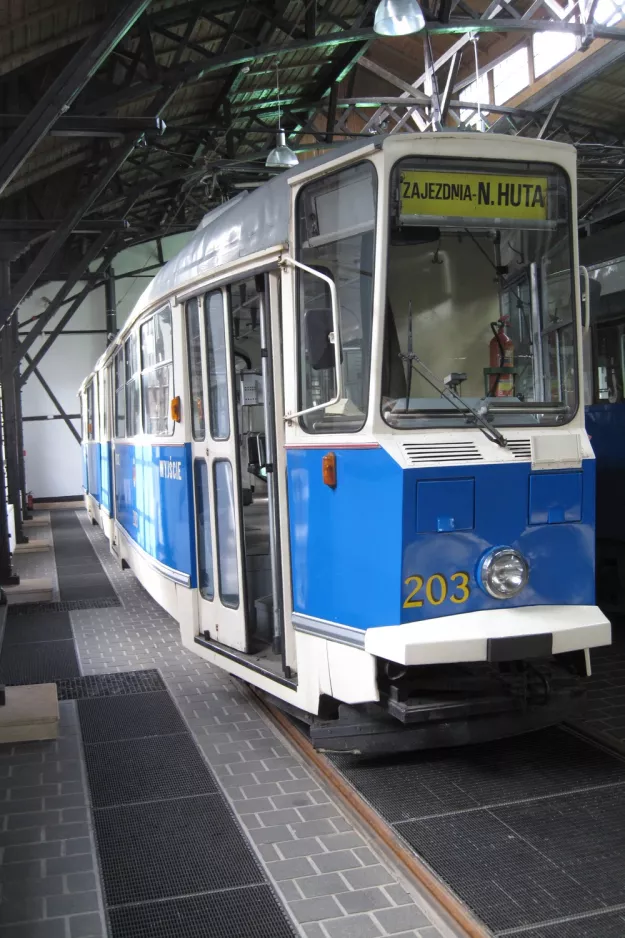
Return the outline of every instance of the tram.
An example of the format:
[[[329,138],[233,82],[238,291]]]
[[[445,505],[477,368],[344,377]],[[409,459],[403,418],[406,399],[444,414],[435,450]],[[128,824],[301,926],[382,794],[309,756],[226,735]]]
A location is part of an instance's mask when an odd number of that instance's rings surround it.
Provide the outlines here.
[[[179,623],[182,642],[190,650],[249,684],[309,725],[313,745],[323,750],[370,752],[462,744],[520,733],[560,721],[582,697],[592,649],[611,641],[610,624],[595,603],[595,460],[585,427],[582,388],[582,326],[576,221],[576,151],[559,143],[468,133],[389,135],[332,149],[207,214],[186,247],[149,283],[128,321],[82,385],[85,507],[109,538],[112,553]]]

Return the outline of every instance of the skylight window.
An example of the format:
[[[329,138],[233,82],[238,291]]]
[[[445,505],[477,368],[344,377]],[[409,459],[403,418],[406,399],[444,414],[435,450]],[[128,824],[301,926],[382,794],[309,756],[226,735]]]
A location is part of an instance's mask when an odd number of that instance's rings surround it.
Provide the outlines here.
[[[618,0],[598,0],[597,6],[595,10],[594,21],[598,24],[608,26],[613,25],[623,18],[625,14],[625,2],[618,2]]]
[[[494,104],[502,104],[511,98],[529,84],[528,48],[524,46],[511,54],[493,68],[494,98]]]
[[[536,77],[541,76],[577,50],[577,37],[569,32],[538,32],[533,35],[534,72]],[[597,11],[602,4],[607,3],[611,4],[613,0],[599,0]]]
[[[487,105],[490,103],[489,95],[488,78],[486,72],[476,80],[465,86],[460,92],[458,97],[462,101]],[[460,120],[468,126],[480,129],[478,113],[471,109],[464,109],[460,108]],[[483,117],[487,113],[482,110]]]

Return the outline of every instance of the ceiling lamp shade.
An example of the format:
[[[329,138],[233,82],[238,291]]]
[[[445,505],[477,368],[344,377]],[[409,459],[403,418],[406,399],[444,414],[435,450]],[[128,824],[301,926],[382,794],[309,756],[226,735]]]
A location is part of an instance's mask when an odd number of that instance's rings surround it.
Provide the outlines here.
[[[299,161],[297,156],[286,143],[285,132],[281,129],[277,131],[276,140],[276,145],[270,152],[264,165],[269,168],[290,168],[298,165]]]
[[[384,36],[396,36],[407,35],[419,32],[425,28],[425,20],[417,0],[381,0],[376,10],[374,21],[374,33]]]

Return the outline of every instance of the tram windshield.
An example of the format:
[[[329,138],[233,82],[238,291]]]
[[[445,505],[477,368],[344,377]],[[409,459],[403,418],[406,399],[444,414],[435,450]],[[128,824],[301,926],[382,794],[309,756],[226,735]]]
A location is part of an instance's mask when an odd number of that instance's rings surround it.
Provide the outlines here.
[[[447,160],[404,159],[395,168],[392,179],[382,383],[382,412],[387,424],[397,428],[476,425],[476,409],[492,426],[557,425],[569,421],[577,409],[578,388],[568,182],[563,171],[549,164]]]

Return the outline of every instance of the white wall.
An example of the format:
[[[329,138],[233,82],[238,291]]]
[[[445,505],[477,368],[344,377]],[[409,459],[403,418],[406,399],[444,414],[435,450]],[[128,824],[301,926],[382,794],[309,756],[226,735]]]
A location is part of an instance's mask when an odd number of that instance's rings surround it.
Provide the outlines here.
[[[61,333],[39,364],[38,368],[67,414],[76,414],[80,411],[77,390],[85,375],[93,366],[106,347],[104,292],[102,288],[90,293],[68,325],[67,330]],[[82,488],[82,475],[80,447],[63,420],[24,421],[24,439],[27,489],[37,498],[45,498],[80,495]],[[57,410],[34,373],[22,388],[22,404],[23,416],[57,415]],[[19,312],[20,323],[43,312],[47,305],[43,297],[53,298],[61,283],[50,283],[36,291],[24,302]],[[29,354],[35,355],[48,336],[44,334],[34,342]],[[46,328],[46,332],[54,327],[68,307],[63,307]],[[99,333],[72,335],[72,330],[103,330]],[[73,420],[74,425],[80,432],[80,420]],[[76,288],[76,292],[83,288],[80,283]],[[23,361],[22,370],[27,366]]]
[[[106,347],[105,289],[99,288],[89,295],[37,367],[67,413],[79,414],[78,388]],[[82,491],[82,468],[80,446],[62,419],[44,421],[24,421],[24,437],[27,490],[32,492],[35,498],[54,498],[80,495]],[[117,322],[120,329],[149,281],[158,271],[153,269],[148,275],[119,279],[116,283],[118,313]],[[35,375],[31,375],[22,389],[23,417],[57,415],[56,409]],[[151,242],[121,252],[112,264],[115,276],[158,263],[158,255],[155,243]],[[61,284],[52,282],[33,292],[19,309],[19,324],[45,311],[47,298],[52,300]],[[165,261],[174,256],[188,240],[191,234],[176,234],[162,241]],[[52,329],[68,308],[64,306],[46,328],[46,332]],[[35,341],[29,354],[35,355],[47,337],[45,335]],[[71,334],[77,330],[102,330],[88,334]],[[79,293],[83,285],[79,283],[72,292]],[[73,423],[80,432],[80,420]]]

